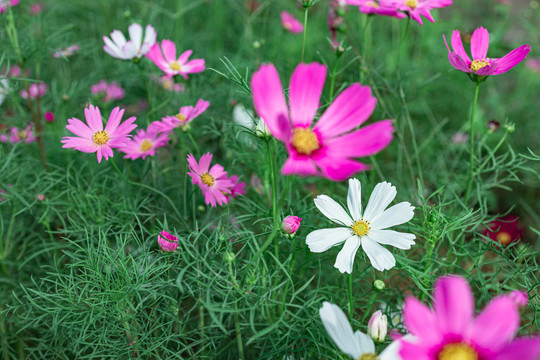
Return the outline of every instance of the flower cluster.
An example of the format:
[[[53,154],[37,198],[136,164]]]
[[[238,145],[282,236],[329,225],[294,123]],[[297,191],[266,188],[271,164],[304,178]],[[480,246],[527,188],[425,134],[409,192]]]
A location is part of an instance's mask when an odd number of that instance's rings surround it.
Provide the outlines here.
[[[348,5],[358,6],[361,13],[374,14],[399,18],[406,18],[407,16],[416,21],[421,25],[423,25],[422,16],[426,18],[431,22],[435,22],[430,10],[445,7],[452,5],[453,0],[345,0]]]

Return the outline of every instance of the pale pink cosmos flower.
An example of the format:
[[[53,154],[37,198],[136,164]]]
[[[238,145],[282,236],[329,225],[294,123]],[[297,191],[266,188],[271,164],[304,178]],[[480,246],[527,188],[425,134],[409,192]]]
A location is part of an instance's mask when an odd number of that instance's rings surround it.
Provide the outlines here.
[[[8,6],[16,6],[19,2],[19,0],[0,0],[0,13],[4,13],[7,10]]]
[[[377,1],[371,0],[346,0],[348,5],[358,6],[360,12],[367,14],[374,14],[392,17],[399,18],[403,18],[408,17],[403,13],[398,11],[395,5],[389,0],[381,0]]]
[[[292,33],[297,34],[302,32],[304,28],[302,24],[291,14],[285,11],[281,11],[281,20],[283,28]]]
[[[387,0],[386,2],[391,5],[396,7],[398,10],[406,12],[411,18],[416,21],[421,25],[423,25],[422,21],[421,16],[423,16],[433,23],[434,20],[430,12],[430,10],[437,8],[441,8],[446,7],[452,5],[453,1],[451,0]]]
[[[80,48],[78,44],[73,44],[75,45],[67,46],[69,47],[60,48],[55,52],[53,53],[53,57],[58,58],[60,58],[65,57],[65,58],[73,56],[79,49]]]
[[[185,91],[185,84],[181,84],[175,83],[175,82],[173,78],[166,75],[164,75],[159,78],[159,82],[164,89],[168,91],[173,91],[177,93],[179,92],[184,93]]]
[[[291,235],[297,232],[300,226],[302,220],[303,219],[297,216],[289,215],[283,219],[281,227],[284,232]]]
[[[151,124],[154,126],[162,132],[169,132],[176,128],[182,128],[186,126],[194,119],[203,113],[209,107],[210,103],[202,99],[199,99],[195,106],[182,106],[179,110],[178,114],[171,116],[170,115],[163,117],[161,121],[156,121]]]
[[[158,43],[156,43],[151,47],[146,56],[168,76],[180,75],[186,79],[188,78],[187,74],[201,72],[205,70],[205,59],[198,59],[188,60],[193,51],[191,49],[184,52],[176,59],[176,46],[171,40],[164,39],[161,43],[161,49]]]
[[[99,96],[103,96],[103,101],[108,102],[112,100],[117,100],[121,99],[125,97],[125,92],[123,88],[117,83],[113,81],[109,85],[105,80],[101,80],[99,83],[92,85],[91,90],[92,94]]]
[[[46,197],[44,194],[36,194],[35,199],[38,201],[44,201]]]
[[[119,150],[127,154],[124,158],[128,158],[134,160],[140,157],[144,160],[148,156],[154,156],[156,149],[167,144],[169,140],[168,133],[162,133],[154,126],[150,125],[146,131],[142,129],[138,130],[136,135],[121,148]]]
[[[29,87],[28,92],[26,89],[22,89],[19,93],[19,94],[22,98],[26,99],[29,97],[32,99],[39,98],[43,97],[46,93],[48,89],[48,86],[44,83],[33,83],[29,85]]]
[[[144,40],[143,39],[143,30],[141,24],[134,23],[129,26],[128,31],[131,39],[127,41],[124,35],[120,30],[114,30],[110,35],[110,39],[104,35],[103,38],[105,44],[103,48],[108,54],[116,58],[123,59],[138,59],[145,55],[155,43],[157,34],[155,30],[151,25],[147,25],[145,29]]]
[[[474,75],[482,76],[497,75],[501,74],[509,70],[525,59],[530,50],[530,46],[526,44],[515,49],[501,58],[488,58],[487,55],[489,44],[489,33],[485,28],[481,27],[475,30],[471,38],[471,51],[473,59],[471,60],[465,51],[462,42],[460,33],[457,29],[453,33],[451,40],[453,51],[451,51],[447,43],[445,36],[443,35],[444,40],[449,53],[448,56],[449,61],[455,69]]]
[[[402,339],[400,354],[403,360],[429,360],[433,359],[446,360],[454,359],[479,360],[538,360],[540,353],[540,336],[514,339],[520,325],[520,318],[515,301],[510,295],[506,294],[495,297],[478,316],[474,315],[475,310],[473,294],[465,278],[457,276],[447,276],[437,279],[434,288],[433,311],[414,297],[408,297],[405,302],[403,313],[405,325],[409,333],[415,337],[411,340]]]
[[[352,84],[339,95],[320,117],[317,122],[313,124],[318,109],[327,71],[324,65],[316,63],[298,65],[292,75],[289,88],[289,107],[287,105],[279,76],[276,69],[272,64],[262,65],[252,78],[251,85],[255,107],[259,116],[263,118],[272,135],[284,143],[289,156],[281,170],[284,175],[297,174],[302,176],[317,175],[336,181],[343,181],[358,172],[366,170],[370,167],[351,158],[370,156],[382,150],[392,141],[394,128],[391,120],[383,120],[360,129],[355,129],[367,120],[374,110],[377,100],[372,96],[370,88],[356,83]]]
[[[192,179],[193,184],[197,184],[203,193],[206,204],[215,208],[216,204],[221,206],[229,202],[229,196],[234,185],[234,183],[228,178],[227,173],[221,165],[217,164],[213,165],[210,169],[210,165],[213,155],[210,153],[206,153],[201,156],[199,164],[191,153],[187,156],[190,172],[188,172]]]
[[[161,249],[166,252],[170,252],[175,251],[179,244],[179,239],[175,236],[168,232],[164,230],[162,230],[158,236],[158,243]]]
[[[97,158],[99,164],[104,156],[107,161],[109,157],[113,157],[113,148],[122,148],[129,140],[129,133],[138,126],[134,122],[136,117],[131,117],[120,124],[124,111],[117,107],[112,110],[105,128],[103,128],[103,122],[99,108],[90,104],[89,108],[84,110],[87,125],[75,118],[68,119],[69,125],[66,125],[66,129],[78,136],[72,137],[65,137],[60,141],[64,144],[62,148],[72,148],[79,151],[89,153],[97,153]]]
[[[0,135],[0,142],[6,143],[10,142],[14,144],[19,143],[31,143],[37,140],[34,134],[32,129],[34,124],[30,123],[27,127],[23,129],[19,129],[16,127],[12,127],[9,132],[9,137],[4,134]]]

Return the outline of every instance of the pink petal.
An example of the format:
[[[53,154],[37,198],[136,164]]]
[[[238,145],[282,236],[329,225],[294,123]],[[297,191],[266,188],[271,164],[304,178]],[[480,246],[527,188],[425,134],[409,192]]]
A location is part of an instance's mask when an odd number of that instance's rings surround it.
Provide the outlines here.
[[[484,59],[486,58],[489,45],[489,33],[485,28],[481,27],[475,30],[471,38],[471,51],[473,59]]]
[[[203,59],[194,59],[184,64],[181,68],[181,72],[186,73],[196,73],[201,72],[205,70],[205,60]]]
[[[449,52],[448,57],[449,61],[454,68],[461,71],[469,73],[472,73],[472,70],[468,67],[466,63],[458,54],[454,52]]]
[[[321,170],[323,176],[331,180],[336,181],[343,181],[347,179],[356,173],[367,170],[370,168],[369,166],[360,162],[351,159],[345,158],[325,156],[319,159],[315,159],[315,163]]]
[[[195,158],[192,154],[188,154],[187,156],[187,160],[189,167],[195,174],[196,175],[200,176],[201,175],[208,170],[202,172]],[[203,157],[206,155],[208,154],[204,154]],[[195,180],[194,178],[194,182],[195,184]]]
[[[198,167],[197,165],[198,171],[195,171],[201,174],[205,173],[209,171],[210,165],[213,156],[214,155],[210,153],[206,153],[201,156],[199,163]],[[189,162],[189,157],[188,160]],[[190,165],[191,167],[191,162]]]
[[[112,134],[117,128],[123,115],[124,111],[125,110],[120,110],[120,108],[119,107],[115,107],[111,112],[107,124],[105,128],[105,130],[108,134]]]
[[[176,48],[175,44],[171,41],[166,39],[163,39],[161,44],[164,57],[167,63],[171,63],[172,62],[177,61],[176,54]]]
[[[456,276],[440,277],[435,284],[434,289],[434,308],[440,330],[445,333],[458,334],[462,334],[466,336],[469,332],[472,322],[474,307],[474,300],[469,286],[467,282],[464,278]]]
[[[178,61],[181,65],[182,64],[186,63],[189,58],[191,55],[193,51],[191,50],[186,50],[186,51],[182,53],[178,59]]]
[[[322,93],[326,76],[326,66],[318,63],[312,63],[310,64],[299,64],[293,72],[290,82],[289,98],[290,108],[290,119],[293,125],[298,125],[306,127],[312,123],[319,105],[319,101]]]
[[[89,104],[89,108],[84,109],[85,117],[86,121],[88,124],[90,129],[94,132],[103,130],[103,124],[99,108]]]
[[[318,171],[313,161],[308,157],[295,154],[291,153],[285,162],[280,172],[284,175],[288,175],[297,174],[303,176],[317,175]]]
[[[97,153],[97,157],[98,163],[100,163],[102,159],[102,148],[100,147],[98,147],[96,153]]]
[[[415,298],[413,297],[408,297],[405,301],[403,309],[403,315],[404,323],[409,333],[419,338],[419,342],[429,344],[435,344],[440,342],[442,336],[438,330],[437,320],[432,310]]]
[[[212,166],[213,167],[207,172],[215,178],[217,179],[227,174],[222,165],[218,164],[216,164]]]
[[[428,349],[423,348],[421,345],[413,344],[403,340],[400,340],[401,346],[399,351],[400,359],[407,360],[433,360],[428,354]]]
[[[525,338],[520,338],[514,341],[506,346],[495,356],[494,360],[538,360],[540,357],[540,336]]]
[[[66,129],[70,131],[74,134],[78,136],[80,136],[84,138],[92,138],[94,132],[85,124],[81,121],[79,119],[73,118],[72,119],[68,119],[68,121],[69,125],[66,125]]]
[[[526,58],[530,50],[530,46],[526,44],[513,50],[509,53],[504,56],[497,61],[498,65],[497,69],[491,75],[496,75],[501,74],[509,70],[515,66]]]
[[[161,63],[165,62],[160,48],[158,44],[159,43],[154,43],[147,53],[145,55],[146,57],[155,63],[159,66],[158,64]]]
[[[377,153],[383,149],[392,141],[394,128],[393,129],[392,120],[383,120],[370,125],[348,134],[328,140],[325,144],[328,148],[327,154],[330,156],[343,157],[360,157],[372,155]]]
[[[468,65],[471,61],[468,55],[465,51],[462,42],[461,36],[459,31],[455,30],[452,35],[451,43],[452,45],[453,51],[459,55],[463,60],[465,60]]]

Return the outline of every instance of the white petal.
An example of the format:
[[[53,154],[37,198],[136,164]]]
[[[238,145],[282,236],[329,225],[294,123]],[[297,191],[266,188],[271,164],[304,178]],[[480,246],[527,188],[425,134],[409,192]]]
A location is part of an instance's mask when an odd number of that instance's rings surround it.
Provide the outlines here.
[[[144,43],[147,44],[148,48],[150,48],[156,42],[156,38],[157,34],[155,29],[151,25],[147,25],[145,29],[145,32]]]
[[[347,205],[352,216],[354,220],[358,221],[362,218],[361,197],[361,182],[357,179],[349,179],[349,185],[347,201]]]
[[[142,27],[140,24],[134,23],[129,26],[128,31],[130,35],[130,39],[136,47],[137,51],[141,48],[142,38]]]
[[[307,235],[306,239],[306,243],[309,247],[311,251],[316,253],[323,252],[336,245],[344,241],[353,235],[352,229],[339,227],[340,228],[334,228],[322,229],[314,231]]]
[[[124,58],[128,59],[132,59],[138,56],[139,49],[137,48],[136,44],[132,43],[134,42],[130,40],[124,46],[122,50]]]
[[[241,104],[238,104],[234,106],[232,116],[233,120],[238,124],[245,127],[251,129],[255,129],[254,115],[252,111],[247,109]]]
[[[360,245],[361,241],[359,237],[355,235],[348,239],[342,249],[338,254],[334,266],[339,269],[341,273],[346,272],[350,274],[353,269],[354,259],[357,251]]]
[[[357,339],[346,316],[340,308],[336,305],[328,302],[324,302],[322,307],[319,312],[322,322],[330,337],[341,351],[354,359],[358,359],[363,353],[359,343],[357,343]]]
[[[103,39],[106,45],[104,46],[104,50],[110,55],[117,58],[123,58],[123,55],[120,48],[110,39],[109,38],[104,36]]]
[[[391,207],[383,212],[378,216],[371,219],[371,227],[377,229],[383,229],[408,222],[413,218],[414,214],[414,207],[408,202],[401,202]]]
[[[114,30],[110,35],[113,42],[120,48],[122,48],[125,44],[126,43],[126,39],[122,32],[121,32],[118,30]]]
[[[387,206],[392,202],[395,197],[397,193],[396,188],[387,182],[383,182],[376,185],[373,191],[370,196],[363,218],[368,221],[370,221],[375,218],[386,209]]]
[[[401,347],[401,344],[399,340],[396,340],[386,347],[385,349],[378,357],[379,360],[402,360],[401,356],[399,355],[399,351]]]
[[[326,195],[320,195],[314,199],[315,204],[320,211],[329,219],[338,224],[347,226],[351,226],[354,222],[341,206],[335,201]]]
[[[365,252],[368,256],[372,265],[375,269],[379,271],[388,270],[395,266],[395,259],[391,252],[386,249],[373,240],[371,240],[367,235],[362,238],[362,247]]]
[[[409,233],[404,233],[391,230],[370,230],[367,236],[371,239],[375,241],[380,244],[386,245],[390,245],[400,249],[410,249],[411,245],[415,244],[414,240],[416,235]]]
[[[360,345],[360,350],[361,348],[362,353],[369,353],[367,354],[375,353],[375,347],[374,343],[372,339],[369,335],[363,333],[357,330],[355,333],[356,342]]]

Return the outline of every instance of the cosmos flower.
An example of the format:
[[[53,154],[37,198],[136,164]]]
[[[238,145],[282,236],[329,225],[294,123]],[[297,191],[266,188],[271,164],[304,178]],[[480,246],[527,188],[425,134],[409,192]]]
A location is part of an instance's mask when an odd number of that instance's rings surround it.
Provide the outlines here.
[[[285,144],[289,156],[281,170],[283,175],[298,174],[303,176],[314,175],[322,176],[335,181],[343,181],[359,171],[367,170],[369,166],[350,158],[373,155],[384,149],[392,140],[393,126],[391,120],[380,121],[351,132],[366,121],[374,110],[377,100],[371,94],[371,89],[354,82],[337,97],[314,124],[326,76],[326,66],[318,63],[298,64],[292,75],[289,90],[289,105],[287,106],[282,86],[276,69],[272,64],[262,65],[252,78],[251,83],[255,108],[258,114],[265,122],[272,135]]]
[[[487,55],[489,44],[489,33],[485,28],[481,27],[474,30],[471,40],[471,51],[473,59],[472,61],[465,51],[462,42],[460,33],[457,29],[452,33],[451,43],[453,50],[452,52],[447,43],[445,36],[443,35],[444,40],[449,53],[448,56],[449,61],[455,69],[474,75],[480,76],[499,75],[509,70],[525,59],[530,50],[530,46],[526,44],[515,49],[501,58],[488,58]]]
[[[303,26],[293,15],[285,11],[281,11],[281,20],[283,28],[292,33],[297,34],[302,32],[304,27]]]
[[[388,323],[387,315],[383,315],[381,310],[377,310],[377,311],[373,313],[368,323],[368,328],[367,326],[368,333],[373,340],[377,342],[384,342],[387,333]]]
[[[296,233],[300,226],[302,220],[303,219],[297,216],[289,215],[283,219],[281,226],[281,229],[287,234],[291,235],[295,233]]]
[[[113,155],[113,148],[122,148],[129,140],[129,133],[138,126],[134,123],[135,117],[129,118],[120,124],[124,111],[117,107],[112,110],[105,128],[103,128],[103,122],[99,108],[90,104],[89,108],[84,110],[87,125],[75,118],[68,119],[68,124],[65,128],[78,136],[72,137],[65,137],[60,141],[64,144],[62,148],[72,148],[79,151],[89,153],[97,153],[97,158],[99,164],[104,156],[106,160]]]
[[[127,141],[123,147],[118,150],[128,154],[123,157],[134,160],[141,157],[143,160],[148,156],[154,156],[156,149],[167,144],[169,140],[168,133],[162,133],[154,126],[150,125],[146,131],[142,129],[138,130],[135,136],[131,139]]]
[[[10,142],[14,144],[19,143],[31,143],[37,140],[32,129],[34,124],[30,123],[27,127],[23,129],[19,129],[16,127],[12,127],[9,132],[9,136],[4,134],[0,135],[0,141],[5,143]]]
[[[173,78],[166,75],[164,75],[159,78],[159,83],[165,90],[169,91],[173,91],[177,93],[179,92],[184,93],[185,91],[185,84],[181,84],[175,83],[174,79]]]
[[[44,7],[44,3],[40,2],[37,2],[30,5],[30,11],[31,15],[37,15],[43,11]]]
[[[399,12],[396,7],[391,1],[387,0],[381,0],[377,1],[371,0],[346,0],[348,5],[358,6],[360,12],[367,14],[374,14],[393,17],[399,18],[403,18],[407,17],[405,13]]]
[[[433,311],[414,297],[408,297],[405,301],[403,313],[405,325],[409,333],[414,336],[414,340],[402,339],[400,353],[403,360],[428,360],[432,359],[447,360],[459,359],[466,360],[537,360],[540,355],[540,336],[514,339],[520,324],[520,318],[515,300],[508,294],[495,297],[478,316],[474,316],[474,298],[466,279],[458,276],[447,276],[438,279],[435,284],[433,298]]]
[[[345,243],[338,255],[334,266],[342,272],[352,273],[354,260],[357,251],[360,245],[368,257],[373,267],[379,271],[388,270],[395,266],[395,259],[391,252],[384,248],[380,244],[393,246],[400,249],[409,249],[414,243],[415,235],[386,229],[393,226],[405,223],[412,219],[414,207],[408,202],[402,202],[386,209],[389,204],[393,201],[397,193],[396,188],[386,181],[376,185],[370,197],[364,212],[362,214],[361,197],[361,183],[356,179],[350,179],[348,192],[347,203],[351,216],[335,201],[326,195],[320,195],[314,200],[316,207],[330,220],[344,227],[322,229],[311,232],[306,238],[306,242],[312,252],[323,252],[334,246]]]
[[[452,5],[453,1],[451,0],[386,0],[385,2],[401,11],[406,12],[410,17],[412,19],[416,21],[421,25],[423,24],[421,17],[422,16],[426,17],[432,24],[434,20],[430,12],[431,9],[446,7]]]
[[[203,113],[209,107],[210,103],[200,98],[195,106],[182,106],[179,110],[178,114],[171,116],[170,115],[163,117],[161,121],[156,121],[151,124],[154,126],[162,132],[169,132],[176,128],[183,128],[189,125],[191,121]]]
[[[245,188],[247,184],[246,183],[239,180],[239,176],[235,175],[229,176],[229,180],[233,183],[233,187],[229,190],[231,190],[231,195],[230,193],[229,198],[233,198],[238,196],[240,195],[244,195],[246,192]]]
[[[189,166],[190,172],[188,172],[192,179],[193,184],[197,184],[203,193],[206,204],[215,208],[216,204],[221,206],[229,202],[229,196],[234,185],[233,181],[228,178],[227,173],[221,165],[217,164],[213,165],[210,169],[210,164],[213,156],[210,152],[202,155],[198,163],[192,154],[188,154],[187,159]]]
[[[0,0],[0,14],[5,12],[7,10],[8,6],[16,6],[19,2],[19,0]]]
[[[161,249],[166,252],[171,252],[175,250],[178,246],[179,245],[179,241],[178,237],[175,236],[164,230],[162,230],[158,236],[158,243]]]
[[[145,31],[144,42],[142,36],[143,34],[142,25],[134,23],[129,26],[128,31],[131,39],[127,41],[123,33],[119,30],[115,30],[110,34],[110,38],[103,36],[105,44],[103,48],[108,54],[116,58],[123,59],[132,59],[136,58],[138,59],[145,55],[156,42],[156,30],[150,25],[146,26]]]
[[[99,83],[92,85],[91,90],[92,94],[98,96],[102,96],[104,102],[109,102],[112,100],[119,100],[125,97],[125,92],[123,88],[117,83],[113,81],[109,85],[105,80],[101,80]]]
[[[22,89],[19,93],[22,98],[26,99],[29,97],[32,99],[39,98],[43,97],[46,93],[48,89],[48,86],[44,83],[33,83],[29,85],[28,92],[26,89]]]
[[[61,58],[65,57],[65,58],[73,56],[79,49],[79,45],[75,44],[67,47],[61,48],[60,48],[55,52],[53,53],[53,57],[57,58]]]
[[[498,219],[490,223],[489,227],[485,229],[483,235],[489,238],[499,245],[505,246],[520,239],[523,231],[519,223],[519,218],[514,215],[509,215]]]
[[[180,75],[186,79],[188,78],[187,74],[201,72],[205,70],[205,59],[198,59],[188,60],[192,53],[192,50],[188,50],[184,52],[176,59],[176,46],[172,41],[165,39],[161,43],[161,49],[158,43],[155,43],[145,55],[168,76]]]

